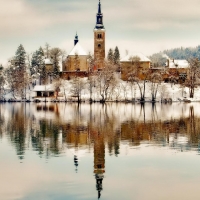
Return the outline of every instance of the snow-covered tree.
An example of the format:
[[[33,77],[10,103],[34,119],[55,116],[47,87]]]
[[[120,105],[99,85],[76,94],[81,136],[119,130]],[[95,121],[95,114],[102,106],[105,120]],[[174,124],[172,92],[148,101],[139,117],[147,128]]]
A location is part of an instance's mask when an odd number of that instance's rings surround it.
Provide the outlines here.
[[[115,75],[116,69],[109,61],[105,61],[104,64],[104,68],[100,71],[98,72],[97,77],[97,85],[99,92],[99,93],[101,97],[101,102],[103,103],[107,100],[109,92],[110,89],[112,85],[116,84],[116,77]]]
[[[95,63],[93,55],[92,56],[90,52],[89,51],[88,62],[89,66],[88,73],[88,82],[87,80],[88,84],[88,88],[90,93],[90,102],[92,102],[92,98],[93,88],[95,84],[94,68]]]
[[[153,104],[156,100],[158,89],[161,83],[162,79],[162,77],[160,73],[152,73],[150,76],[150,85],[151,97]]]
[[[50,45],[47,43],[46,43],[44,48],[44,52],[45,58],[50,58]]]
[[[116,65],[120,65],[120,55],[118,47],[116,46],[114,51],[113,60],[114,64]]]
[[[47,74],[45,66],[45,59],[44,52],[41,46],[38,50],[33,53],[31,64],[31,68],[30,70],[32,75],[36,77],[36,79],[39,75],[40,79],[40,85],[42,80],[44,82],[46,80]]]
[[[61,60],[61,58],[62,52],[60,48],[52,48],[50,52],[51,61],[53,65],[53,75],[54,77],[58,77],[59,75],[60,68],[59,63]]]
[[[200,85],[200,60],[199,62],[198,58],[192,58],[188,60],[189,64],[189,72],[188,74],[185,82],[184,85],[189,88],[189,94],[190,98],[193,98],[194,96],[195,88]]]
[[[3,99],[4,90],[5,78],[3,73],[3,69],[4,69],[2,65],[0,65],[0,100]]]
[[[26,64],[26,53],[24,48],[22,44],[21,43],[17,50],[15,54],[15,65],[19,67],[20,70],[25,70]]]
[[[27,78],[28,76],[27,72],[26,59],[26,53],[24,48],[23,45],[20,44],[20,45],[17,50],[15,54],[15,56],[13,60],[11,60],[10,70],[11,74],[15,77],[15,90],[17,91],[17,95],[20,96],[22,97],[20,98],[26,98],[26,88],[29,83],[29,79]],[[7,79],[9,83],[9,81],[11,80]]]
[[[84,80],[82,78],[78,77],[74,77],[71,82],[72,86],[71,85],[71,89],[70,91],[73,97],[77,97],[78,101],[79,104],[81,101],[81,97],[82,91],[85,87],[85,83],[86,84]]]
[[[113,50],[110,48],[108,52],[107,58],[108,62],[113,63],[114,61],[114,57]]]

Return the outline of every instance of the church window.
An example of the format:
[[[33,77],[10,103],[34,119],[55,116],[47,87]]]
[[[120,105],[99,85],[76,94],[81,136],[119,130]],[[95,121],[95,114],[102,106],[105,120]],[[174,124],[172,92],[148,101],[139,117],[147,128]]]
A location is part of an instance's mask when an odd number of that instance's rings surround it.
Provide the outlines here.
[[[98,44],[98,48],[101,48],[101,44]]]
[[[100,34],[98,34],[97,38],[98,36],[98,39],[102,38],[102,35]]]
[[[98,169],[101,169],[102,167],[101,163],[100,165],[99,163],[97,166]]]

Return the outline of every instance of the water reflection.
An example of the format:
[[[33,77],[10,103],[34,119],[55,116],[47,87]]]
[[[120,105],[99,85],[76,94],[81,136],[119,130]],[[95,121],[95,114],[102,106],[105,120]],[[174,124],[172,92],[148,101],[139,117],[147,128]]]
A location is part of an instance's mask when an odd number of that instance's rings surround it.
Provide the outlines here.
[[[99,199],[102,193],[104,176],[106,168],[105,152],[107,148],[110,155],[115,155],[116,157],[120,155],[120,145],[126,143],[131,148],[137,148],[144,144],[161,148],[163,147],[180,151],[195,151],[199,154],[200,124],[200,113],[198,110],[199,104],[192,104],[150,105],[118,104],[108,104],[104,105],[96,104],[89,105],[85,104],[80,105],[74,104],[25,104],[17,103],[13,104],[0,104],[0,138],[7,137],[16,151],[16,154],[21,161],[26,158],[26,151],[30,150],[37,153],[39,157],[47,159],[54,157],[63,156],[66,149],[69,149],[73,154],[74,164],[76,173],[78,173],[79,160],[78,151],[86,149],[93,149],[94,155],[94,175],[96,182],[96,188],[98,195]]]

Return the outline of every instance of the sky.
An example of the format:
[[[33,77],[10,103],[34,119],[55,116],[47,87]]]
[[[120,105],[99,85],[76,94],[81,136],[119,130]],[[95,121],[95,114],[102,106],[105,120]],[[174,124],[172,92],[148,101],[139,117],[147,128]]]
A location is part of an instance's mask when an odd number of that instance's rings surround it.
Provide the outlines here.
[[[108,0],[101,0],[102,10],[104,17],[104,24],[106,31],[106,52],[110,48],[114,49],[117,45],[120,51],[121,57],[125,56],[125,51],[134,52],[140,52],[147,56],[160,51],[177,47],[194,47],[200,44],[200,11],[199,13],[200,0]],[[59,47],[69,53],[73,47],[74,37],[77,31],[79,38],[79,42],[86,52],[93,52],[94,47],[93,32],[96,21],[96,16],[98,5],[98,0],[0,0],[0,63],[6,63],[8,59],[14,56],[19,44],[23,45],[27,53],[35,52],[40,46],[44,47],[46,42],[52,47]]]

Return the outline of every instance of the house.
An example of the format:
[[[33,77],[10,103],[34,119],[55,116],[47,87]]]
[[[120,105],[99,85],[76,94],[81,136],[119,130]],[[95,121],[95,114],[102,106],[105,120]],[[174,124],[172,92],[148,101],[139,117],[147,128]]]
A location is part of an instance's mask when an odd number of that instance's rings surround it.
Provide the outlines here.
[[[187,60],[182,60],[168,59],[166,65],[167,74],[168,74],[166,78],[165,77],[165,81],[169,81],[169,78],[172,76],[176,77],[179,82],[184,82],[187,77],[189,70],[189,64]]]
[[[33,90],[34,94],[35,92],[34,97],[54,97],[55,95],[54,96],[55,90],[55,88],[53,84],[49,84],[51,85],[35,85],[35,86]]]
[[[139,78],[143,79],[144,77],[143,71],[146,70],[150,69],[151,65],[151,63],[150,59],[146,57],[146,56],[141,53],[132,53],[127,55],[123,58],[120,60],[121,66],[121,76],[122,80],[128,80],[128,74],[129,72],[133,72],[135,69],[137,72],[137,74]]]

